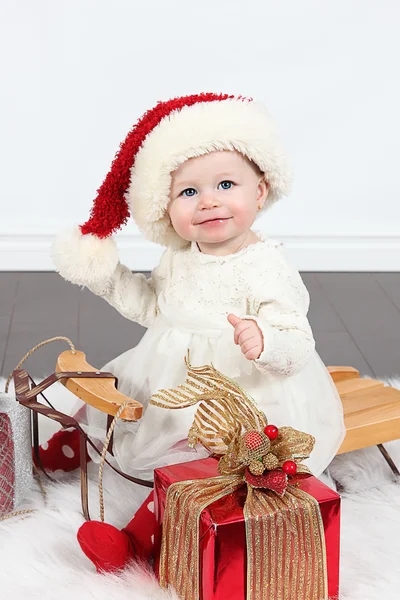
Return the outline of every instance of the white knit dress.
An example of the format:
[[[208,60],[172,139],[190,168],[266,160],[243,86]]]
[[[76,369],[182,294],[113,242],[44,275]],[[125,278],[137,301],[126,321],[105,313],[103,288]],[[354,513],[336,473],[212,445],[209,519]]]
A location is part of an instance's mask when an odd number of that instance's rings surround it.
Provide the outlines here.
[[[331,461],[343,440],[345,432],[341,400],[330,376],[315,349],[315,344],[308,320],[309,295],[297,270],[290,266],[279,249],[280,244],[259,235],[260,241],[234,254],[226,256],[215,256],[202,253],[194,242],[184,250],[166,250],[149,280],[143,274],[134,274],[120,263],[110,279],[90,289],[117,309],[123,316],[148,328],[140,343],[102,367],[118,376],[121,392],[143,403],[145,409],[143,418],[137,423],[118,423],[114,437],[114,455],[119,467],[127,473],[150,480],[156,467],[206,456],[206,451],[195,452],[187,447],[186,437],[197,406],[172,411],[147,404],[150,396],[161,388],[173,388],[184,382],[186,375],[184,360],[189,348],[192,365],[199,366],[211,363],[224,374],[233,379],[249,393],[264,412],[269,422],[278,426],[289,425],[316,436],[315,448],[307,464],[318,477]],[[226,319],[229,313],[255,319],[264,336],[264,351],[258,360],[248,361],[234,342],[233,328]],[[89,407],[84,425],[91,438],[104,441],[105,416]]]

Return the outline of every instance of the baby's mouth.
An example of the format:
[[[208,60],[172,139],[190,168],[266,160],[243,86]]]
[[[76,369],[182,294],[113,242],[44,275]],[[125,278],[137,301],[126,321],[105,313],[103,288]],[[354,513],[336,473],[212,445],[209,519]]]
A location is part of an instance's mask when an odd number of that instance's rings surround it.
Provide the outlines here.
[[[232,218],[233,217],[223,217],[221,218],[213,218],[205,220],[201,222],[197,223],[197,225],[202,225],[210,223],[218,223],[218,222],[222,223]]]

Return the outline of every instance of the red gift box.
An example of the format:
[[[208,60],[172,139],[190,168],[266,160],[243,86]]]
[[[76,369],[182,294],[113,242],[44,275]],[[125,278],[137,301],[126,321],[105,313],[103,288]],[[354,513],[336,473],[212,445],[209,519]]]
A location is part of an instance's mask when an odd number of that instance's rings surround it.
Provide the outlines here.
[[[202,511],[199,524],[200,588],[200,600],[246,600],[246,541],[243,508],[246,497],[246,485],[233,493],[218,500]],[[309,477],[298,482],[298,488],[314,497],[319,503],[325,535],[329,598],[337,598],[339,590],[340,513],[340,496],[320,481],[314,477]],[[214,457],[196,461],[168,466],[155,470],[155,491],[154,495],[155,513],[157,524],[155,538],[155,572],[159,575],[159,558],[161,545],[162,525],[168,487],[174,482],[215,477],[219,475],[217,467],[218,462]]]

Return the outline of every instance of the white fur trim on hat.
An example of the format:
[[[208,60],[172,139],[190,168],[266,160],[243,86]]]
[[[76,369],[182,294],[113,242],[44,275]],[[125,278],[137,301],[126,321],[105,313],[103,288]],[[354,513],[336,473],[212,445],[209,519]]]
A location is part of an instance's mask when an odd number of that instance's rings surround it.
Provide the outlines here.
[[[132,215],[140,229],[149,240],[160,244],[177,248],[184,246],[188,243],[179,236],[172,227],[167,211],[171,182],[171,173],[189,158],[197,157],[216,150],[236,150],[255,162],[264,174],[270,186],[267,207],[290,192],[292,178],[283,147],[278,137],[274,123],[264,105],[256,102],[242,99],[229,99],[220,101],[200,102],[173,112],[159,123],[147,136],[135,159],[131,174],[131,182],[126,195]]]
[[[92,234],[82,235],[78,226],[71,230],[61,233],[55,238],[52,248],[52,256],[57,272],[65,279],[75,284],[88,286],[108,280],[112,275],[119,261],[117,248],[114,239],[111,237],[101,239]]]

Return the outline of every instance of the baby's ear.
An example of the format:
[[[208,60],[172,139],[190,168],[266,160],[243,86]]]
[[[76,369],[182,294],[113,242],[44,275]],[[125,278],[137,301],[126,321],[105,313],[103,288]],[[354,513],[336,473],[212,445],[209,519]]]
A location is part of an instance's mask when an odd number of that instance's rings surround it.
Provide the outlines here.
[[[259,182],[258,188],[258,192],[257,203],[260,208],[261,209],[264,205],[267,199],[269,192],[269,188],[270,190],[269,182],[264,178],[266,177],[262,177]]]

